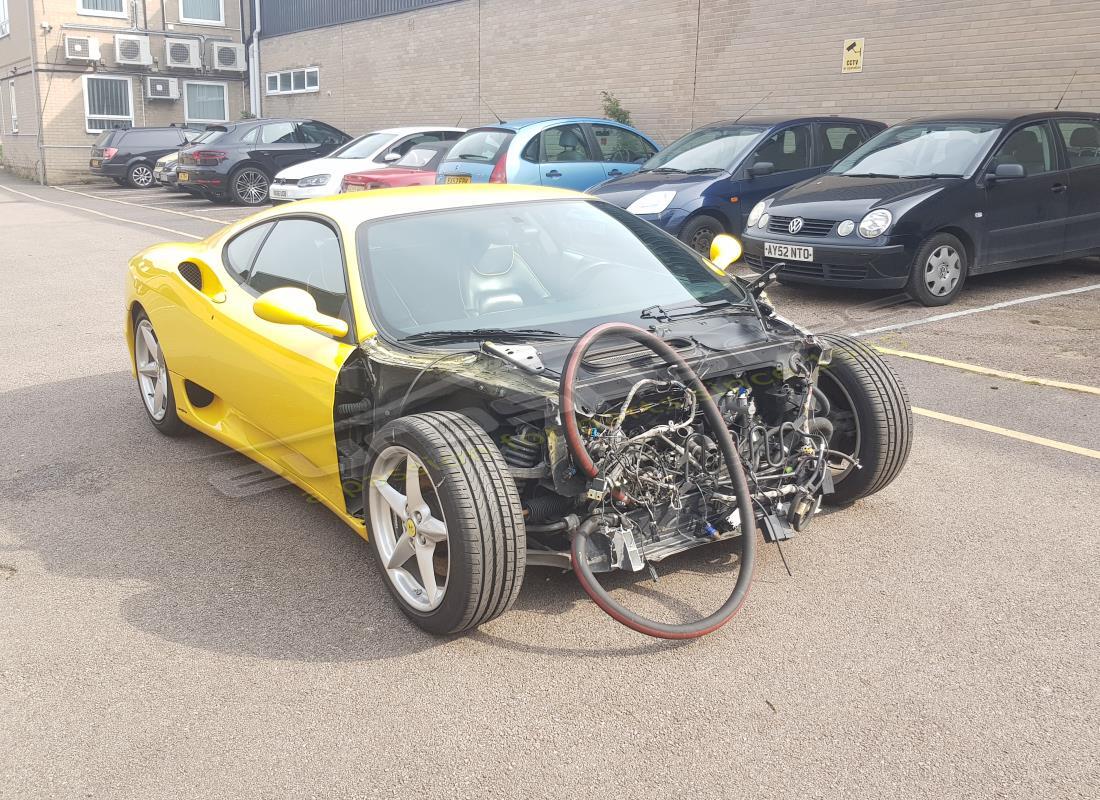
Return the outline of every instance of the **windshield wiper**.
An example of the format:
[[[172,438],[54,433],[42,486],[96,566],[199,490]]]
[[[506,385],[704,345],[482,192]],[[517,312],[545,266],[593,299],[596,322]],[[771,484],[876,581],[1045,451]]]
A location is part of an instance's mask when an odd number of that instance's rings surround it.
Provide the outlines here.
[[[490,339],[513,340],[519,339],[523,340],[543,338],[560,338],[564,335],[548,329],[524,328],[507,329],[503,328],[477,328],[479,329],[423,331],[404,337],[399,341],[408,343],[427,344],[438,344],[454,342],[475,341]]]
[[[694,169],[688,171],[688,174],[701,174],[715,172],[723,172],[727,171],[723,168],[715,167],[702,167]]]
[[[463,160],[475,160],[479,161],[488,162],[489,158],[481,155],[475,154],[459,154],[459,158]]]
[[[839,173],[842,175],[848,177],[860,177],[883,178],[901,178],[902,176],[897,174],[875,173],[868,172],[870,173]]]
[[[913,174],[900,176],[903,178],[911,179],[922,178],[936,179],[943,178],[961,178],[964,176],[960,174],[934,173],[929,173],[925,174]]]
[[[701,315],[721,309],[739,309],[746,312],[754,313],[750,307],[734,300],[729,298],[721,298],[710,301],[691,301],[684,303],[680,303],[666,307],[658,304],[647,307],[640,312],[640,317],[662,321],[669,321],[676,318]]]

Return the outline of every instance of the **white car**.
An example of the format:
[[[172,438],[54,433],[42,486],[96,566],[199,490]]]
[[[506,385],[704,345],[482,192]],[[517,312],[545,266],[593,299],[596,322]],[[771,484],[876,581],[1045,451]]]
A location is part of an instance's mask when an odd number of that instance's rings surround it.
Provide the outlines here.
[[[365,134],[352,140],[326,157],[297,164],[280,171],[272,181],[270,196],[273,204],[296,200],[339,194],[343,177],[351,173],[387,166],[397,161],[415,145],[426,142],[457,141],[467,130],[462,128],[439,126],[416,126],[384,129]]]

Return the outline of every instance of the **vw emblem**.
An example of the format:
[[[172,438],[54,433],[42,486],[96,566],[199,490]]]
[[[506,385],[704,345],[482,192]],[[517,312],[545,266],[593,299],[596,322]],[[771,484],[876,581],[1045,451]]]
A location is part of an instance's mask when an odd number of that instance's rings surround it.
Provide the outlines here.
[[[803,228],[804,220],[800,217],[796,217],[791,220],[788,226],[788,230],[790,234],[796,234]]]

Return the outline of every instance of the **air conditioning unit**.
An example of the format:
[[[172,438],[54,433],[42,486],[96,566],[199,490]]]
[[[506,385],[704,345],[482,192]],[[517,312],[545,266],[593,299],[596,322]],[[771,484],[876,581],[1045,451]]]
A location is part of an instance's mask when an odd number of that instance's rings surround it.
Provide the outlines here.
[[[152,100],[160,99],[169,100],[178,100],[180,96],[178,79],[169,77],[150,76],[146,78],[146,98]]]
[[[245,48],[243,44],[233,44],[214,42],[213,47],[213,69],[227,71],[242,71],[246,70],[245,55]]]
[[[81,35],[64,35],[64,50],[66,60],[73,61],[98,62],[101,57],[99,40],[94,37]]]
[[[141,35],[124,35],[120,34],[115,36],[115,56],[117,63],[122,64],[147,66],[152,64],[152,57],[149,37]]]
[[[195,40],[172,38],[165,38],[165,46],[166,66],[173,68],[201,69],[201,56],[199,42]]]

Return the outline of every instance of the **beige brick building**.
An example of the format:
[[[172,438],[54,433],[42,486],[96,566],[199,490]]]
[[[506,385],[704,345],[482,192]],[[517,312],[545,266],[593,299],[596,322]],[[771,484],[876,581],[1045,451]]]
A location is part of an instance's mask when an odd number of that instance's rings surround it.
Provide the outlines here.
[[[197,124],[239,118],[247,103],[245,51],[242,42],[249,25],[248,4],[236,0],[0,0],[0,138],[5,166],[18,174],[59,183],[86,178],[89,148],[102,128],[121,125],[152,126],[189,122]]]
[[[381,126],[414,123],[476,124],[494,121],[492,110],[506,118],[563,114],[601,115],[600,90],[612,90],[632,114],[635,124],[665,144],[698,123],[739,115],[754,104],[760,113],[847,113],[893,122],[919,114],[982,108],[1053,108],[1077,70],[1062,107],[1100,109],[1100,0],[854,0],[814,3],[790,0],[453,0],[412,11],[282,34],[283,30],[323,23],[328,11],[348,19],[353,2],[265,0],[260,49],[264,115],[313,115],[353,134]],[[862,72],[841,73],[843,43],[856,37],[864,40]],[[280,91],[296,69],[299,90]],[[316,69],[306,86],[305,68]],[[290,25],[278,16],[297,15]]]

